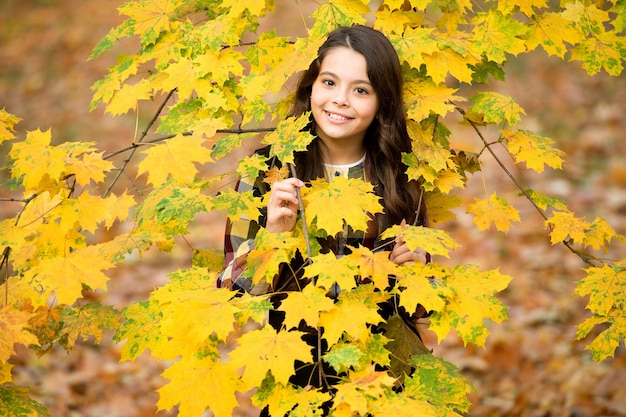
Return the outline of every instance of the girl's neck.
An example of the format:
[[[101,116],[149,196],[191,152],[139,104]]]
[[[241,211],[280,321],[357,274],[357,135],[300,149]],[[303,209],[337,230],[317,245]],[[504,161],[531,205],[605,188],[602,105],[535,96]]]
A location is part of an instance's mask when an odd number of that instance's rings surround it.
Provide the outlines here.
[[[348,146],[343,146],[323,141],[323,146],[321,147],[323,163],[330,165],[347,165],[355,163],[362,159],[366,152],[365,148],[362,143],[357,146],[352,145]]]

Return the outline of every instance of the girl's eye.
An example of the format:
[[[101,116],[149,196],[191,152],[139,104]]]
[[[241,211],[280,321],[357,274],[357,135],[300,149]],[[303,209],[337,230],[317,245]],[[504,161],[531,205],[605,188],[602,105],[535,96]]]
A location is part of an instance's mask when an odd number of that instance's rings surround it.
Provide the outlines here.
[[[359,94],[369,94],[369,93],[366,89],[361,87],[357,87],[355,90],[356,93]]]
[[[333,86],[335,85],[334,81],[327,79],[323,80],[322,79],[322,83],[327,86]]]

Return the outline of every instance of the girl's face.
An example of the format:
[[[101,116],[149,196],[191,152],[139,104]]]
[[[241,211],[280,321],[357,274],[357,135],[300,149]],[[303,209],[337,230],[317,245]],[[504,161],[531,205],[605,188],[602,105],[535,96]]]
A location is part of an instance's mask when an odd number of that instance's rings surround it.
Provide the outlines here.
[[[311,111],[316,123],[316,133],[329,148],[362,146],[366,131],[374,119],[379,109],[379,103],[377,95],[368,78],[366,61],[363,55],[347,47],[337,47],[328,51],[321,64],[319,74],[312,87],[311,98]]]

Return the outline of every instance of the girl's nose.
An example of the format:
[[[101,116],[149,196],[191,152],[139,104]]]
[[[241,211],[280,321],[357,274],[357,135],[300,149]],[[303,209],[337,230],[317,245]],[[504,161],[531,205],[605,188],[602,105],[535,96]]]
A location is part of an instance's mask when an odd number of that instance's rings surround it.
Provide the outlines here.
[[[335,97],[333,101],[334,104],[340,107],[345,107],[349,105],[348,95],[347,92],[338,89]]]

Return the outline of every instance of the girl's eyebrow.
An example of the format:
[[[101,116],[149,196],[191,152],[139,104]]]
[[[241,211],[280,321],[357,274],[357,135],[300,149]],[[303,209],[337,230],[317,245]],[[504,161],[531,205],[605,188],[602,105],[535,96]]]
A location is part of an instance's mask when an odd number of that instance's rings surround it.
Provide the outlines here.
[[[335,73],[328,71],[324,71],[319,73],[320,77],[322,75],[330,76],[334,78],[340,78]],[[371,86],[371,82],[368,80],[362,80],[358,79],[351,82],[354,84],[366,84]]]

